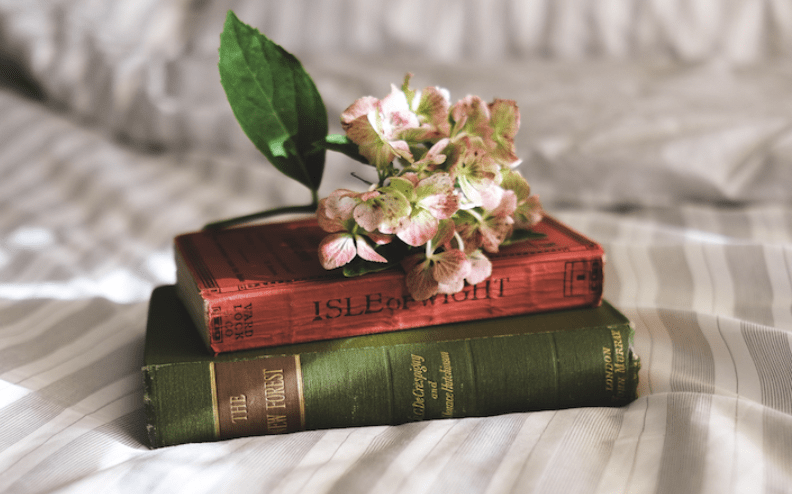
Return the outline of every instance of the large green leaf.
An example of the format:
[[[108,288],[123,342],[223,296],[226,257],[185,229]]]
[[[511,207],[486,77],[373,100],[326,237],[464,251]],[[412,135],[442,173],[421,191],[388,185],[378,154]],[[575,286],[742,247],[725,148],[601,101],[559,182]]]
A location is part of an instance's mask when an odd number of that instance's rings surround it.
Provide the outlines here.
[[[312,80],[295,57],[250,26],[240,21],[234,13],[229,10],[221,38],[219,68],[221,82],[235,116],[243,130],[255,145],[278,170],[315,191],[319,188],[324,167],[325,155],[324,149],[316,147],[314,143],[324,139],[328,132],[327,113],[323,102]]]

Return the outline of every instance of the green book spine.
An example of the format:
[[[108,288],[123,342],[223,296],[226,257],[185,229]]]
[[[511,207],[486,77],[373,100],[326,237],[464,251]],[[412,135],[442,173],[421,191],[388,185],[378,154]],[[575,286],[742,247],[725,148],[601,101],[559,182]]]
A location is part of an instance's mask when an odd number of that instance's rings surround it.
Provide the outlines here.
[[[252,435],[281,433],[300,430],[403,423],[417,420],[492,415],[512,412],[585,406],[620,406],[635,400],[640,362],[632,350],[633,329],[626,318],[606,302],[600,307],[486,320],[211,356],[207,354],[172,287],[158,287],[152,295],[146,343],[144,373],[149,435],[153,447]]]

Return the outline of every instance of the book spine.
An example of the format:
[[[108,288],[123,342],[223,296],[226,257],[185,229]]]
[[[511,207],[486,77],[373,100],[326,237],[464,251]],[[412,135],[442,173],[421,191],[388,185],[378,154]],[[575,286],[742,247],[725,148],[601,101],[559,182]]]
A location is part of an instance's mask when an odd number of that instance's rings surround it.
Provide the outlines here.
[[[542,333],[528,333],[484,338],[352,348],[344,348],[342,343],[327,352],[261,357],[247,359],[170,364],[145,369],[152,445],[156,447],[184,443],[325,428],[395,424],[421,420],[492,415],[514,412],[584,406],[620,406],[635,400],[640,363],[631,351],[632,329],[628,323],[612,326]]]
[[[478,319],[535,313],[561,309],[600,305],[602,298],[603,253],[599,249],[582,252],[563,253],[542,262],[524,262],[520,258],[497,260],[490,279],[452,295],[438,295],[426,301],[415,301],[405,291],[402,272],[374,274],[359,278],[295,283],[282,287],[251,288],[229,293],[209,292],[204,294],[203,321],[198,323],[211,350],[217,354],[227,352],[327,339],[332,339]]]

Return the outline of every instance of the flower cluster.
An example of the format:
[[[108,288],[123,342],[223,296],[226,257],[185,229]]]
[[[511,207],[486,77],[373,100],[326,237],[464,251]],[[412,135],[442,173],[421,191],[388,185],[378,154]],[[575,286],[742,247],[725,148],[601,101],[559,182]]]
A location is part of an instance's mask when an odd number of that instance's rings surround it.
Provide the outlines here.
[[[341,114],[342,127],[368,163],[376,168],[378,181],[365,192],[338,189],[320,201],[317,213],[320,226],[330,234],[319,245],[320,262],[327,269],[338,268],[359,259],[375,264],[400,262],[405,270],[408,289],[414,299],[424,300],[438,293],[457,293],[466,283],[476,284],[491,276],[492,265],[485,254],[498,252],[499,247],[510,240],[516,229],[529,229],[541,220],[542,209],[537,196],[531,194],[530,185],[515,168],[520,162],[515,152],[514,138],[520,123],[519,111],[514,101],[497,99],[488,104],[476,96],[468,96],[452,105],[447,90],[435,87],[412,90],[408,73],[401,88],[394,86],[386,98],[362,97]],[[400,241],[408,248],[400,251],[400,259],[387,259],[383,246]]]

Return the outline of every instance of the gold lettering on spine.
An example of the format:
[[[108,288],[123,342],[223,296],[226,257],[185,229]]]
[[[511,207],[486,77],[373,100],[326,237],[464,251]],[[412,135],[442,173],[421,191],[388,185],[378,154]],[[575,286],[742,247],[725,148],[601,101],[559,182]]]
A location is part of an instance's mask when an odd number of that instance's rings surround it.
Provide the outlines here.
[[[283,369],[263,369],[264,383],[264,394],[266,414],[266,424],[267,432],[271,434],[278,434],[288,432],[288,424],[287,417],[282,410],[287,408],[286,400],[285,383]],[[278,411],[270,411],[274,409],[283,409]]]
[[[263,369],[264,381],[264,386],[265,406],[267,410],[278,408],[286,408],[285,383],[282,369]]]
[[[222,439],[226,438],[264,434],[276,434],[301,430],[305,430],[305,411],[302,376],[299,357],[294,355],[276,356],[247,360],[214,362],[214,379],[216,390],[212,390],[215,407],[216,421],[215,428],[219,430],[218,437]]]
[[[305,409],[302,374],[299,355],[295,355],[293,358],[294,372],[292,377],[295,381],[296,396],[287,389],[287,372],[291,373],[283,368],[262,368],[264,384],[263,390],[266,415],[266,423],[267,433],[276,434],[287,432],[291,430],[305,430]],[[295,420],[299,423],[298,427],[294,425]],[[295,410],[299,416],[295,418]]]
[[[614,346],[614,373],[617,374],[616,379],[616,398],[623,398],[626,393],[626,382],[627,378],[626,371],[626,362],[624,348],[624,344],[621,332],[616,329],[612,329],[611,334],[613,338]]]
[[[270,434],[278,434],[288,432],[287,415],[277,415],[267,414],[267,429]]]
[[[626,373],[625,358],[623,341],[621,333],[617,329],[612,329],[611,332],[613,338],[615,353],[615,360],[614,365],[616,373]]]
[[[423,364],[425,360],[422,356],[411,354],[411,367],[413,378],[412,396],[413,396],[411,420],[422,420],[425,416],[426,411],[425,384],[427,378],[425,375],[428,369]]]
[[[442,417],[449,418],[453,417],[454,407],[454,383],[453,374],[450,356],[448,352],[441,352],[441,357],[442,367],[440,368],[441,378],[441,388],[445,393],[445,403],[444,408],[441,414]]]
[[[612,393],[614,389],[614,370],[612,358],[612,352],[611,348],[603,347],[602,350],[604,363],[605,373],[605,387],[607,392]]]
[[[218,397],[216,377],[215,366],[214,362],[209,362],[209,369],[210,379],[211,397],[213,412],[214,432],[215,438],[220,439],[220,419],[218,405]]]
[[[247,400],[247,396],[243,394],[236,396],[231,396],[229,399],[229,406],[231,422],[233,424],[248,420]]]
[[[611,333],[613,348],[604,347],[602,348],[605,376],[605,388],[608,393],[611,393],[612,400],[617,401],[625,396],[627,383],[627,372],[623,338],[621,333],[618,329],[612,328]]]
[[[303,377],[302,373],[300,355],[294,355],[295,365],[295,375],[298,398],[298,402],[300,422],[300,430],[305,430],[305,405],[303,387]]]

